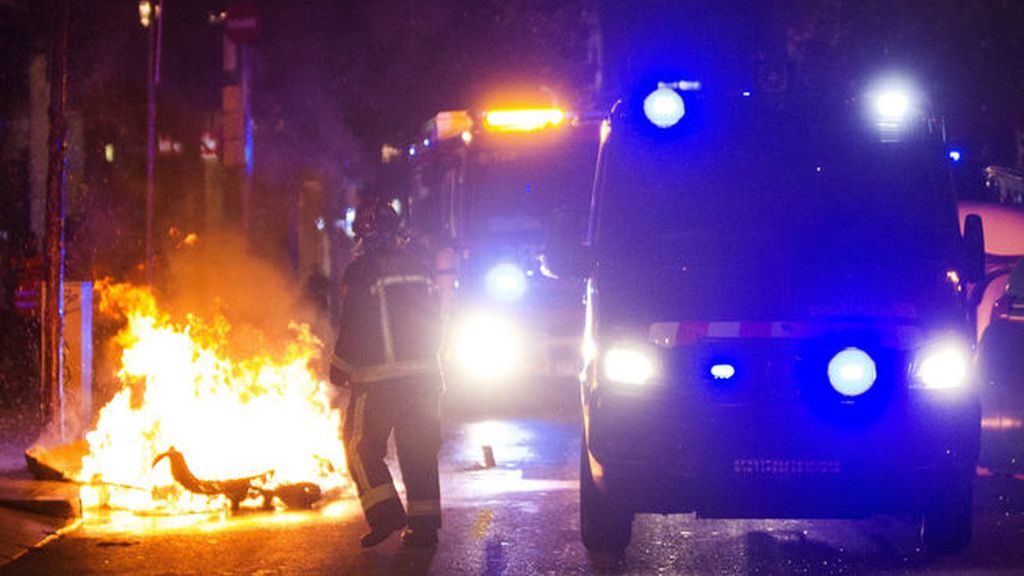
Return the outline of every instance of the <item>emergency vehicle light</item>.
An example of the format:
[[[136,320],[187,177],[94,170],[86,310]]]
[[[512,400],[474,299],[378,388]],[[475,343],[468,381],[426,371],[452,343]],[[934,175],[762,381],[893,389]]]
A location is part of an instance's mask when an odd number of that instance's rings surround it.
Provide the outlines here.
[[[715,380],[728,380],[734,377],[736,372],[735,366],[727,363],[719,363],[711,366],[710,373]]]
[[[490,269],[486,276],[486,286],[489,294],[496,299],[501,301],[512,302],[519,300],[525,293],[527,289],[527,280],[524,271],[518,266],[512,263],[505,262],[497,265]]]
[[[872,387],[877,377],[876,364],[865,351],[850,346],[836,354],[828,364],[827,371],[829,380],[833,388],[844,396],[850,397],[862,395]]]
[[[678,123],[685,113],[685,106],[682,97],[669,86],[661,86],[646,97],[643,102],[644,115],[656,126],[663,128],[669,128]]]
[[[922,96],[909,80],[896,76],[890,76],[878,80],[866,93],[866,112],[878,131],[882,142],[897,142],[903,139],[907,130],[922,116]]]
[[[876,112],[881,120],[894,122],[902,120],[908,113],[911,107],[911,102],[909,94],[906,91],[898,89],[887,89],[876,94],[874,98],[874,104]]]
[[[487,130],[502,132],[521,132],[534,131],[558,126],[565,120],[566,114],[561,109],[552,108],[548,109],[522,109],[494,110],[484,113],[484,125]]]

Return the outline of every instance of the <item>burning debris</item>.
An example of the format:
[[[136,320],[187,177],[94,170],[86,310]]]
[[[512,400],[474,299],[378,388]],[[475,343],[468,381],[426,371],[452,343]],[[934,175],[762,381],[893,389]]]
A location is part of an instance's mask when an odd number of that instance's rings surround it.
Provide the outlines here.
[[[122,350],[119,377],[121,388],[100,412],[96,428],[87,434],[88,450],[76,479],[80,483],[83,507],[106,507],[160,513],[179,513],[243,507],[270,508],[280,505],[292,508],[308,508],[329,495],[335,497],[351,489],[339,471],[344,470],[344,449],[339,438],[340,413],[331,407],[327,385],[314,374],[310,364],[319,357],[319,344],[304,327],[293,326],[294,337],[283,355],[263,354],[240,359],[230,357],[228,342],[230,327],[222,317],[209,322],[190,315],[185,322],[176,322],[158,308],[155,297],[146,289],[120,284],[101,287],[101,312],[123,315],[127,325],[116,339]]]
[[[242,501],[252,498],[263,498],[263,509],[272,509],[275,496],[290,508],[310,508],[322,495],[319,485],[309,482],[281,485],[274,489],[266,488],[275,471],[271,470],[255,476],[224,480],[203,480],[196,477],[189,468],[184,455],[172,446],[169,450],[157,456],[153,463],[154,468],[164,457],[169,460],[173,479],[190,492],[209,496],[218,495],[226,496],[230,500],[232,509],[237,511]]]
[[[196,477],[189,468],[182,453],[172,447],[169,450],[157,456],[153,463],[154,468],[165,458],[169,459],[171,472],[174,480],[191,493],[211,496],[216,495],[224,495],[230,500],[232,509],[237,510],[243,500],[260,496],[264,492],[258,487],[265,484],[273,474],[273,470],[251,477],[222,480],[203,480]]]

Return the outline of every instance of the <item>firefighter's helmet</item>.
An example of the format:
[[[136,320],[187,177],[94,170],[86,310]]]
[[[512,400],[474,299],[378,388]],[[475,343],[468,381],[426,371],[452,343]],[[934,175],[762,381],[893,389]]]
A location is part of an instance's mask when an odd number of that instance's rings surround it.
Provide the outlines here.
[[[370,241],[378,239],[385,240],[395,238],[399,231],[400,217],[390,204],[377,198],[363,202],[357,209],[353,225],[353,231],[357,241]]]

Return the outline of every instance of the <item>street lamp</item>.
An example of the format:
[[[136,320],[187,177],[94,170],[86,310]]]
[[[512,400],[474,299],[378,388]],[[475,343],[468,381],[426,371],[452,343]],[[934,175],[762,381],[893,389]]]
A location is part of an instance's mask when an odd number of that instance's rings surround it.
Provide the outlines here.
[[[148,0],[140,0],[138,5],[140,21],[143,27],[148,28],[150,27],[152,21],[153,9],[152,3]]]

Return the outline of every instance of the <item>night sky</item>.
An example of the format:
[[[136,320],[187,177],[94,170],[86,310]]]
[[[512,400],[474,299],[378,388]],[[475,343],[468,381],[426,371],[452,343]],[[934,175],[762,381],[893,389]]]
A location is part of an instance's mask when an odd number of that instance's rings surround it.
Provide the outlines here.
[[[603,108],[648,69],[723,70],[754,75],[757,63],[771,58],[796,68],[809,82],[828,82],[871,66],[897,66],[921,76],[968,139],[987,139],[1013,119],[1015,103],[1024,101],[1024,36],[1024,7],[1015,1],[920,1],[752,1],[710,2],[647,0],[642,2],[560,1],[432,1],[331,2],[255,0],[262,19],[261,35],[254,44],[254,104],[258,122],[285,123],[296,139],[329,149],[334,157],[348,153],[350,145],[371,153],[384,141],[411,141],[422,123],[439,110],[473,105],[485,94],[513,84],[554,93],[574,107]],[[73,2],[71,83],[72,107],[134,106],[144,102],[145,33],[139,24],[134,1],[82,0]],[[220,64],[219,28],[207,19],[227,4],[208,0],[166,0],[162,99],[180,103],[184,113],[215,110],[219,102]],[[39,35],[44,3],[7,0],[0,7],[12,16],[5,25],[5,80],[17,67],[23,47],[45,43]],[[594,51],[587,44],[600,38],[604,85],[594,91]],[[12,90],[7,88],[4,102],[8,109]]]
[[[698,1],[524,0],[384,0],[369,2],[253,0],[263,26],[252,45],[252,105],[256,129],[257,169],[272,201],[268,212],[283,212],[300,181],[315,173],[330,187],[372,177],[381,145],[415,142],[425,121],[438,111],[478,106],[513,92],[532,102],[544,101],[579,110],[602,112],[637,83],[682,76],[755,83],[761,69],[775,67],[787,70],[793,90],[826,91],[849,89],[851,82],[876,70],[900,70],[916,78],[948,121],[950,138],[965,149],[965,169],[978,176],[985,165],[1015,162],[1014,129],[1024,115],[1024,3],[1008,0],[906,0]],[[138,192],[145,173],[146,37],[133,0],[74,0],[72,5],[69,73],[70,109],[83,122],[86,180],[73,183],[73,191],[112,199],[98,213],[137,212]],[[221,99],[221,28],[209,20],[229,3],[210,0],[166,0],[158,131],[184,143],[189,159],[198,157],[198,135],[211,127]],[[0,0],[0,136],[5,164],[0,189],[6,206],[4,229],[18,228],[25,212],[24,143],[19,139],[29,101],[27,72],[30,56],[46,49],[48,4],[40,0]],[[158,171],[193,187],[199,184],[195,168],[167,164]],[[118,164],[111,170],[100,161],[104,142],[118,142]]]

